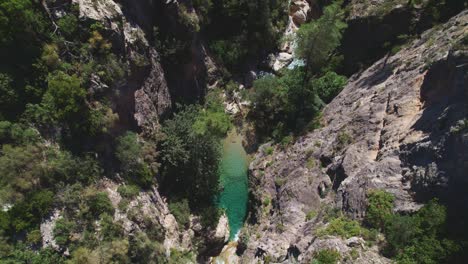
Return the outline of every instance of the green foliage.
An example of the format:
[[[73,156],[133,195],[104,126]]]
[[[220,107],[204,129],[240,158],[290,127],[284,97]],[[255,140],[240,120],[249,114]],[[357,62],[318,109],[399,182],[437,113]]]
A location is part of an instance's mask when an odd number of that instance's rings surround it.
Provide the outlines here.
[[[218,221],[224,211],[216,205],[210,205],[212,206],[208,206],[204,207],[200,213],[200,217],[201,223],[204,228],[211,228],[211,229],[215,228],[218,223]]]
[[[335,72],[330,71],[325,73],[322,77],[312,80],[312,86],[319,95],[322,100],[326,103],[330,103],[333,98],[337,96],[347,82],[347,78],[344,76],[336,74]]]
[[[190,198],[190,207],[195,210],[195,204],[199,209],[212,204],[213,197],[217,194],[219,181],[218,168],[221,156],[221,149],[220,140],[225,134],[230,125],[229,120],[225,115],[223,108],[212,106],[217,104],[210,101],[206,101],[204,109],[196,106],[190,106],[183,108],[171,119],[166,121],[163,126],[162,131],[165,137],[161,144],[161,154],[164,166],[162,176],[162,182],[163,189],[170,191],[174,196],[178,195],[182,198]]]
[[[65,73],[61,72],[57,72],[49,76],[48,83],[48,88],[47,93],[49,93],[51,98],[52,108],[56,110],[55,114],[59,120],[67,120],[71,122],[74,118],[78,118],[78,114],[83,111],[84,104],[86,93],[85,89],[81,87],[81,81],[78,77],[69,75]]]
[[[313,169],[316,165],[316,160],[312,157],[308,158],[308,159],[306,163],[306,168],[311,169]]]
[[[64,218],[59,218],[61,219],[57,220],[54,228],[53,233],[55,241],[58,245],[62,247],[66,247],[70,241],[70,238],[73,231],[76,227],[75,223]]]
[[[67,263],[71,264],[92,263],[129,263],[129,241],[126,239],[121,239],[103,243],[98,246],[92,250],[85,247],[80,247],[71,253],[71,258]]]
[[[43,91],[39,86],[43,85],[44,72],[34,64],[40,55],[42,47],[42,41],[48,41],[51,32],[48,21],[43,13],[36,7],[40,6],[29,0],[5,0],[0,3],[0,56],[4,62],[15,62],[13,63],[3,63],[0,67],[0,74],[8,75],[8,80],[6,83],[4,76],[0,78],[0,86],[1,92],[0,100],[13,99],[7,103],[1,102],[0,111],[0,116],[10,119],[16,118],[23,110],[26,103],[30,101],[38,99],[37,94],[41,95]],[[8,83],[7,87],[3,84]]]
[[[104,213],[112,215],[114,214],[114,209],[112,204],[106,192],[98,192],[90,197],[90,198],[87,202],[89,206],[90,212],[94,217],[96,217]]]
[[[1,222],[5,223],[7,220],[9,223],[9,230],[5,230],[13,233],[18,232],[31,230],[35,228],[40,222],[44,216],[48,213],[52,206],[54,199],[54,194],[50,191],[46,190],[43,190],[30,193],[24,200],[13,205],[13,207],[9,210],[7,215],[1,215],[2,219]]]
[[[40,135],[38,131],[32,128],[28,128],[21,124],[16,123],[12,123],[8,121],[0,121],[0,139],[2,143],[7,144],[15,144],[24,145],[28,144],[37,143],[40,139]]]
[[[215,136],[220,138],[224,136],[228,132],[231,127],[231,122],[229,116],[225,114],[221,99],[216,93],[217,92],[213,92],[207,95],[206,102],[206,108],[200,111],[196,120],[193,125],[193,129],[196,134],[200,135],[211,134]]]
[[[158,264],[167,262],[163,245],[156,241],[152,241],[144,232],[138,232],[130,238],[129,251],[130,258],[133,263],[137,263]]]
[[[48,263],[61,264],[65,263],[65,258],[62,254],[51,248],[46,248],[38,250],[34,250],[30,248],[23,244],[19,244],[14,248],[10,248],[8,253],[1,256],[1,262],[7,264],[18,264],[22,263],[35,264],[41,264]]]
[[[372,226],[376,228],[383,229],[386,222],[393,213],[393,208],[394,196],[382,190],[373,190],[368,193],[368,205],[366,215],[366,222]]]
[[[341,256],[339,252],[335,250],[329,249],[325,249],[319,251],[315,253],[312,261],[311,264],[336,264],[341,258]]]
[[[116,156],[121,164],[121,168],[124,173],[125,177],[132,182],[142,187],[148,187],[153,181],[153,174],[151,170],[148,166],[143,159],[143,144],[139,141],[136,133],[128,132],[122,136],[117,139]]]
[[[317,115],[324,104],[312,85],[308,82],[304,84],[305,72],[303,68],[298,67],[293,70],[285,70],[279,78],[271,76],[267,76],[255,81],[254,86],[249,98],[253,103],[253,107],[249,114],[249,118],[255,121],[256,129],[260,136],[266,137],[271,136],[277,141],[281,141],[284,137],[288,136],[290,131],[297,132],[301,132],[313,118]]]
[[[333,235],[339,236],[345,238],[349,238],[355,236],[359,236],[366,232],[360,225],[357,221],[348,219],[344,217],[337,217],[339,218],[332,219],[327,227],[318,230],[317,232],[318,236]]]
[[[248,58],[253,58],[261,56],[266,51],[274,49],[278,44],[287,22],[287,2],[283,1],[255,0],[248,1],[244,0],[212,0],[211,3],[205,3],[205,6],[210,6],[209,13],[202,20],[207,21],[206,30],[208,37],[210,41],[209,46],[219,60],[232,71],[238,71],[241,65],[246,62]]]
[[[307,212],[306,217],[306,221],[309,221],[313,219],[317,216],[317,212],[314,210],[309,210],[311,211]]]
[[[42,235],[40,230],[38,229],[36,229],[29,232],[28,232],[26,240],[27,240],[27,242],[34,246],[36,246],[42,243]]]
[[[237,36],[227,40],[221,40],[213,41],[210,45],[210,50],[216,54],[218,59],[225,65],[231,69],[237,66],[241,62],[239,58],[244,58],[248,55],[248,50],[244,45],[245,40],[243,40],[241,36]]]
[[[39,179],[42,173],[42,167],[40,161],[42,157],[42,154],[39,148],[29,145],[25,147],[13,147],[9,145],[4,145],[2,149],[2,156],[0,156],[0,173],[2,176],[0,179],[0,198],[3,204],[22,200],[25,193],[32,191],[34,187],[38,184],[37,180]]]
[[[393,203],[394,197],[390,194],[380,190],[369,192],[368,206],[366,220],[370,225],[382,229],[385,235],[387,243],[385,250],[385,254],[396,259],[398,263],[442,263],[449,259],[452,254],[460,250],[461,247],[447,237],[446,228],[447,213],[445,207],[439,204],[436,200],[432,200],[413,215],[405,215],[393,214]]]
[[[209,23],[209,15],[208,17],[209,12],[211,9],[213,4],[212,0],[193,0],[192,2],[194,7],[197,11],[199,17],[201,21],[205,24]]]
[[[57,69],[60,64],[60,58],[58,53],[58,49],[57,45],[53,44],[45,44],[43,47],[42,56],[41,54],[41,59],[45,65],[49,67],[51,69]]]
[[[281,188],[286,182],[286,179],[277,177],[276,179],[275,177],[274,183],[275,181],[275,185],[277,188]]]
[[[171,254],[169,259],[168,264],[190,263],[196,262],[195,261],[195,257],[193,253],[189,251],[180,251],[176,249],[171,249]]]
[[[91,50],[99,54],[104,54],[111,50],[112,45],[104,38],[98,30],[96,30],[91,32],[91,36],[88,40],[89,46]]]
[[[287,147],[289,145],[294,142],[294,137],[292,135],[288,135],[284,137],[283,137],[280,142],[280,144],[283,149]]]
[[[171,201],[169,204],[169,209],[174,216],[178,222],[182,227],[186,227],[189,223],[190,219],[190,211],[189,204],[187,199],[183,199],[179,201]]]
[[[325,65],[331,53],[339,46],[342,36],[343,30],[348,26],[344,22],[344,10],[341,9],[342,1],[338,0],[324,8],[323,15],[318,19],[301,26],[297,33],[297,43],[296,54],[305,61],[306,67],[310,73],[316,73],[321,67]],[[308,78],[308,74],[306,74],[306,78]]]
[[[196,14],[196,13],[189,12],[187,8],[184,4],[181,4],[178,9],[178,18],[179,22],[192,31],[197,32],[200,30],[200,27],[198,18]]]
[[[73,14],[68,14],[58,19],[57,24],[60,29],[61,33],[65,35],[67,37],[73,37],[73,33],[74,34],[77,32],[78,28],[78,18]]]
[[[1,114],[5,113],[10,109],[14,108],[15,106],[18,102],[19,96],[13,85],[13,80],[10,75],[4,73],[0,73],[0,106]]]
[[[393,216],[389,219],[385,228],[385,234],[389,245],[387,249],[388,253],[396,256],[397,261],[401,263],[417,262],[420,263],[440,263],[449,258],[454,253],[460,250],[460,246],[453,241],[447,238],[446,229],[446,211],[445,207],[440,205],[435,201],[431,201],[422,208],[413,216],[401,216],[397,215]]]
[[[131,199],[135,197],[139,194],[140,190],[141,189],[137,186],[133,185],[121,185],[123,186],[119,186],[117,190],[120,195],[124,198],[129,198]]]
[[[114,222],[114,220],[112,216],[108,214],[102,214],[100,220],[101,234],[104,241],[111,241],[120,238],[122,238],[124,234],[123,229],[119,222]]]
[[[273,154],[274,150],[275,149],[271,146],[269,146],[265,148],[264,151],[266,155],[270,155]]]
[[[340,131],[337,136],[337,142],[335,148],[336,151],[342,150],[347,147],[347,146],[353,142],[353,138],[349,135],[347,131]]]
[[[320,126],[320,110],[326,102],[327,104],[339,93],[346,82],[346,78],[335,73],[326,71],[323,76],[318,75],[319,68],[314,69],[317,74],[310,78],[311,69],[305,67],[297,67],[292,70],[283,70],[280,77],[268,76],[259,79],[254,82],[254,86],[249,96],[250,101],[254,104],[249,114],[249,118],[253,120],[255,124],[256,130],[260,137],[266,139],[270,136],[278,142],[291,140],[291,132],[300,134],[307,129],[313,129]]]

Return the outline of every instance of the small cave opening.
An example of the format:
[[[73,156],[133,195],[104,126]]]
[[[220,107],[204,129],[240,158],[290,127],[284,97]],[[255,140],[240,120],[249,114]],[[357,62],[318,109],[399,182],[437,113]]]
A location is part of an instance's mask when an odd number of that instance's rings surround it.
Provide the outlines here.
[[[343,166],[341,164],[336,167],[329,168],[326,172],[328,176],[329,176],[332,183],[332,189],[335,191],[337,191],[344,179],[347,177],[344,170]]]
[[[266,251],[261,248],[257,248],[256,252],[255,253],[255,257],[258,258],[263,258],[265,256],[266,252]]]
[[[287,253],[287,255],[286,259],[290,259],[297,260],[299,256],[301,253],[299,249],[294,245],[292,245],[288,248]]]

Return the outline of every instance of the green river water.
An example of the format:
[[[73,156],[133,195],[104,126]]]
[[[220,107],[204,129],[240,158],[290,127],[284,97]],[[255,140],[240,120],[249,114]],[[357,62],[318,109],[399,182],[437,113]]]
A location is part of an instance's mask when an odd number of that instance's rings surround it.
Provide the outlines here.
[[[247,180],[248,162],[248,157],[242,145],[242,141],[241,136],[237,134],[233,129],[223,141],[223,154],[220,169],[220,178],[221,184],[224,188],[221,194],[219,202],[221,207],[225,209],[229,221],[230,233],[230,240],[236,240],[236,235],[243,225],[244,220],[246,215],[248,199],[248,184]]]

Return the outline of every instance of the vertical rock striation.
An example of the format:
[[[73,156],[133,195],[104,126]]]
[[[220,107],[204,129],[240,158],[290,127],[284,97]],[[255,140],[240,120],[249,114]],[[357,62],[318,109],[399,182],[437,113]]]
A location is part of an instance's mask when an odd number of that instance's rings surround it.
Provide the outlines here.
[[[286,262],[294,254],[302,264],[308,262],[316,250],[327,248],[336,248],[344,255],[348,254],[354,243],[335,237],[317,237],[316,230],[325,224],[320,221],[330,208],[336,207],[354,219],[362,219],[366,212],[368,191],[377,188],[385,190],[395,195],[396,211],[409,212],[419,209],[422,202],[432,197],[438,197],[447,202],[458,199],[451,210],[466,211],[467,194],[460,190],[468,188],[468,180],[463,172],[468,170],[467,149],[468,87],[467,83],[468,53],[467,43],[468,11],[464,11],[441,26],[426,32],[395,55],[382,58],[362,73],[353,75],[344,89],[323,111],[323,127],[297,139],[295,143],[283,150],[278,148],[271,154],[262,147],[250,166],[250,186],[253,205],[249,225],[243,234],[249,237],[243,257],[248,262],[268,256],[278,262]],[[373,263],[385,263],[389,261],[375,253],[375,248],[359,247],[360,257],[353,263],[368,263],[363,256],[372,256]]]

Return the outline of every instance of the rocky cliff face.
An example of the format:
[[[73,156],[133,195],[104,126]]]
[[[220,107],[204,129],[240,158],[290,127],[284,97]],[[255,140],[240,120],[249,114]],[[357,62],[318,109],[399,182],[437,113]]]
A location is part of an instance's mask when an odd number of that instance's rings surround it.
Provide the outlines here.
[[[125,83],[118,87],[121,92],[116,104],[116,110],[119,114],[119,118],[125,127],[135,125],[144,131],[149,132],[154,131],[158,124],[159,118],[171,110],[171,98],[165,76],[161,66],[158,53],[148,42],[147,35],[145,29],[151,27],[149,22],[143,19],[148,15],[144,8],[139,6],[145,5],[146,1],[140,1],[134,4],[132,9],[126,9],[119,3],[112,0],[101,1],[81,0],[72,0],[78,6],[80,18],[85,20],[98,21],[108,30],[112,43],[115,52],[126,59],[129,67],[128,76]]]
[[[344,56],[344,61],[343,70],[346,74],[350,75],[358,71],[363,70],[382,57],[392,48],[397,49],[406,39],[410,35],[419,34],[428,29],[437,23],[443,23],[456,14],[464,8],[463,0],[448,0],[443,2],[427,0],[417,1],[395,0],[351,0],[346,6],[348,13],[347,22],[349,27],[345,32],[342,44],[341,51]]]
[[[466,194],[460,191],[468,186],[464,173],[467,169],[467,91],[467,67],[468,58],[467,43],[468,11],[464,11],[444,24],[424,33],[393,56],[386,56],[361,73],[353,75],[343,91],[324,109],[322,121],[323,127],[297,139],[293,145],[282,149],[276,148],[271,155],[267,145],[261,147],[250,167],[250,185],[253,205],[249,224],[243,234],[246,238],[243,259],[245,263],[268,258],[280,262],[288,262],[294,255],[302,263],[309,261],[316,250],[327,248],[337,249],[345,257],[354,249],[359,253],[356,259],[347,258],[353,263],[385,263],[389,261],[378,254],[376,248],[366,247],[360,238],[343,239],[335,237],[319,237],[315,231],[324,225],[323,218],[331,208],[337,208],[352,218],[361,219],[365,216],[367,203],[366,198],[368,191],[376,188],[385,190],[395,195],[395,211],[405,212],[417,210],[421,202],[435,196],[445,201],[466,200]],[[467,210],[465,202],[452,203],[453,210]]]
[[[159,119],[171,111],[172,104],[176,99],[184,101],[196,101],[204,96],[208,85],[214,84],[219,77],[220,73],[214,61],[209,55],[204,43],[195,29],[189,24],[181,24],[181,16],[187,13],[198,21],[197,15],[193,7],[188,10],[176,1],[118,1],[110,0],[102,1],[80,0],[72,0],[78,6],[81,19],[101,22],[109,32],[109,37],[112,41],[114,52],[125,57],[129,66],[128,76],[120,88],[121,95],[117,103],[117,109],[124,126],[136,126],[146,132],[154,131],[158,125]],[[170,62],[163,65],[159,52],[155,48],[155,42],[160,41],[161,36],[154,29],[162,29],[181,36],[185,44],[189,45],[189,53],[182,63]],[[50,7],[55,7],[52,2]]]
[[[179,13],[179,5],[177,1],[166,1],[86,0],[66,0],[77,6],[80,22],[89,23],[99,22],[105,29],[106,37],[112,43],[112,52],[124,61],[128,69],[122,82],[111,88],[118,91],[112,99],[112,106],[119,116],[118,130],[138,130],[143,138],[151,137],[159,130],[161,120],[171,112],[175,96],[197,99],[203,95],[206,89],[206,84],[215,82],[219,73],[213,61],[209,56],[197,34],[177,23],[177,17],[170,17]],[[207,253],[206,258],[220,251],[229,238],[229,227],[225,216],[220,219],[217,227],[211,231],[203,228],[198,217],[191,217],[189,226],[181,227],[169,210],[166,198],[161,196],[156,186],[150,190],[142,191],[127,204],[126,208],[121,208],[122,197],[117,190],[122,184],[115,181],[106,179],[96,184],[98,189],[107,193],[115,210],[113,220],[122,224],[126,235],[132,236],[140,231],[161,233],[163,244],[167,257],[173,249],[181,251],[193,251],[199,247]],[[192,58],[183,67],[175,69],[163,67],[160,54],[155,48],[153,28],[161,23],[154,16],[156,11],[168,12],[162,18],[169,20],[173,19],[175,24],[170,30],[180,30],[190,36],[192,45]],[[41,226],[44,247],[51,245],[58,249],[54,239],[53,231],[57,220],[61,218],[61,210],[56,210],[52,216],[44,220]],[[45,7],[53,12],[52,16],[57,19],[65,15],[64,4],[59,1],[44,1]],[[96,74],[90,89],[98,91],[103,84]],[[196,235],[198,240],[194,241]]]

